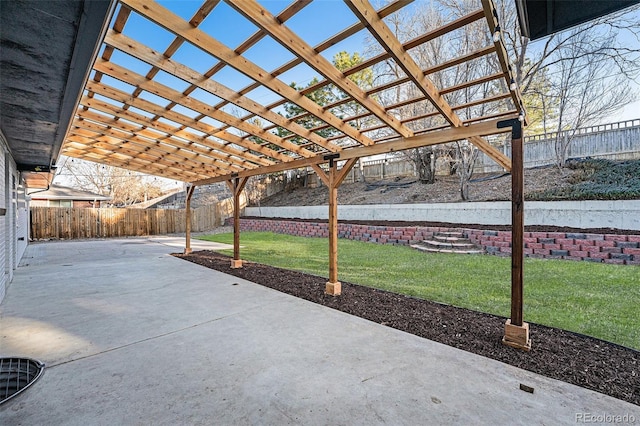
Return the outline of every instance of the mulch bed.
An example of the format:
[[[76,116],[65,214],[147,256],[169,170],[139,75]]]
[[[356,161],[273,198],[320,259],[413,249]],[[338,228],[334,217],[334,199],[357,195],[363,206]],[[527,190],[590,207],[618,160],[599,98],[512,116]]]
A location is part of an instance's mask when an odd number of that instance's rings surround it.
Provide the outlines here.
[[[324,294],[326,278],[246,261],[242,269],[230,269],[230,257],[211,251],[199,251],[188,255],[178,254],[174,256],[298,297],[425,338],[493,359],[546,376],[600,392],[640,406],[640,352],[601,340],[555,328],[531,324],[532,351],[526,352],[505,346],[501,343],[505,318],[343,282],[341,296],[335,297]]]

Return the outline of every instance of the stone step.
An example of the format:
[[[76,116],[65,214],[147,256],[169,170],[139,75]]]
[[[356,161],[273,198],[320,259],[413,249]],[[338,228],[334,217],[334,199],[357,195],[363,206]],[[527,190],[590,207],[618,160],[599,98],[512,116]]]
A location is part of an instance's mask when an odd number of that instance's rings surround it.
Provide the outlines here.
[[[446,241],[448,242],[429,240],[423,240],[423,244],[434,247],[443,248],[475,249],[476,247],[474,244],[467,240],[467,241],[452,242]]]
[[[438,232],[434,234],[434,236],[445,237],[464,238],[464,234],[461,232]]]
[[[467,254],[481,254],[484,252],[480,249],[466,250],[442,249],[443,248],[431,248],[415,244],[410,246],[415,249],[426,252],[435,253],[444,253]]]
[[[460,242],[465,242],[470,240],[468,238],[453,236],[444,236],[436,234],[433,236],[433,240],[441,241]]]

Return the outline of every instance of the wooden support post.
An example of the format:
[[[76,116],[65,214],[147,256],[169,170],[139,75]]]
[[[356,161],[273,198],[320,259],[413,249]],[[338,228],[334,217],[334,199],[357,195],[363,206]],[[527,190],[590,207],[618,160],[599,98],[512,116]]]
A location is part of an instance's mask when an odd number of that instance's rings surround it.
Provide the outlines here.
[[[531,346],[529,335],[529,324],[523,322],[523,275],[524,253],[524,167],[522,125],[519,120],[515,119],[498,123],[498,127],[512,126],[512,166],[511,170],[512,178],[512,218],[511,289],[511,318],[506,321],[503,343],[518,349],[530,350]]]
[[[326,284],[325,289],[325,293],[330,295],[337,296],[341,294],[341,284],[338,280],[338,217],[337,206],[338,208],[337,194],[338,188],[349,172],[357,162],[358,158],[354,158],[347,161],[343,167],[338,172],[335,160],[339,154],[328,155],[329,163],[329,170],[327,174],[317,165],[312,166],[320,178],[327,186],[329,190],[329,212],[328,223],[329,245],[329,280]]]
[[[337,204],[338,204],[337,195],[338,186],[336,184],[337,166],[335,162],[331,161],[328,177],[329,201],[328,227],[329,241],[329,280],[326,284],[325,293],[332,295],[341,295],[341,284],[338,280],[338,233],[337,231],[338,227],[337,223],[338,219]]]
[[[248,179],[247,177],[240,178],[236,177],[231,180],[226,181],[233,195],[234,221],[234,254],[231,263],[231,268],[237,269],[242,267],[242,261],[240,258],[240,195],[245,186]]]
[[[184,254],[189,254],[192,252],[191,245],[191,199],[195,189],[197,185],[190,185],[187,189],[186,199],[185,214],[185,233],[186,231],[185,240],[185,245]]]
[[[523,142],[522,137],[512,139],[512,254],[511,258],[512,270],[512,290],[511,313],[511,321],[513,325],[521,326],[523,321],[523,265],[524,255],[523,251],[524,247],[524,193]]]

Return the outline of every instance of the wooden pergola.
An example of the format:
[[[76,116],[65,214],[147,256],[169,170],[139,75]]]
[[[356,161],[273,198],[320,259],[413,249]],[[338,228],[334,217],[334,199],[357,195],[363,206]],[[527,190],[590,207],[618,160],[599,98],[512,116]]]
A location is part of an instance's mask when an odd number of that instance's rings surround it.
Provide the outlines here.
[[[337,189],[358,158],[462,140],[468,141],[513,174],[514,218],[512,284],[512,315],[505,332],[505,343],[522,348],[529,348],[528,325],[522,322],[522,189],[521,124],[525,112],[504,45],[493,1],[478,0],[477,8],[451,17],[451,21],[408,40],[399,40],[386,20],[403,9],[412,11],[412,0],[393,0],[377,11],[367,0],[346,0],[335,13],[350,14],[353,23],[315,46],[287,25],[314,7],[311,0],[297,0],[277,13],[253,0],[206,0],[188,19],[151,0],[121,0],[114,4],[114,15],[105,33],[62,149],[64,155],[174,179],[189,183],[187,210],[195,186],[226,181],[234,197],[234,267],[241,267],[239,236],[239,197],[249,177],[311,166],[329,189],[329,248],[330,270],[326,293],[340,295],[337,265]],[[413,53],[421,47],[471,28],[484,34],[485,46],[473,48],[425,68]],[[374,52],[349,69],[339,70],[325,55],[354,35],[365,33],[371,38]],[[216,19],[228,19],[229,13],[254,31],[241,44],[228,46],[214,33]],[[385,62],[399,70],[397,76],[370,87],[360,87],[353,75]],[[270,44],[286,53],[278,65],[267,70],[251,53]],[[513,158],[509,158],[487,141],[486,136],[513,131]],[[318,77],[316,82],[301,90],[285,80],[287,72],[307,70],[308,80]],[[307,95],[326,87],[341,95],[332,104],[320,105]],[[438,76],[450,73],[464,77],[448,87],[437,86]],[[249,82],[239,89],[226,75],[231,71]],[[358,114],[346,117],[339,111],[342,105],[357,106]],[[293,117],[284,114],[284,105],[295,105],[299,113]],[[161,49],[153,31],[171,39]],[[476,93],[460,104],[455,93]],[[268,93],[269,102],[259,102],[257,93]],[[187,251],[190,251],[189,217],[187,213]],[[471,66],[482,73],[464,74]],[[394,100],[384,94],[398,93]]]

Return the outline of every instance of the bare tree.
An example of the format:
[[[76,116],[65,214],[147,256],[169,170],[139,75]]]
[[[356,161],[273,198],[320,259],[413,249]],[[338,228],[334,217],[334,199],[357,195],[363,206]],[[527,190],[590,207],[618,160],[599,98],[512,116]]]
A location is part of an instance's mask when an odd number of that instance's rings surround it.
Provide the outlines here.
[[[402,11],[389,17],[388,24],[399,40],[406,41],[424,32],[443,24],[443,16],[430,4],[420,4],[421,10],[417,13],[409,13]],[[413,164],[415,172],[421,182],[427,184],[434,184],[436,175],[436,166],[438,155],[438,149],[432,146],[428,146],[396,153],[395,155]],[[416,98],[422,93],[412,83],[395,86],[392,90],[384,91],[379,94],[380,100],[383,105],[389,105],[400,104],[402,100]],[[414,57],[420,66],[424,68],[434,65],[442,55],[443,44],[438,39],[433,42],[414,49]],[[375,67],[375,80],[377,84],[382,84],[388,81],[397,80],[405,76],[404,72],[395,61],[389,59],[384,61]],[[429,102],[425,101],[406,106],[402,106],[391,110],[400,120],[415,116],[426,115],[431,111],[432,107]],[[407,126],[414,131],[419,128],[425,128],[433,126],[437,119],[431,118],[425,118],[419,121],[407,122]],[[367,50],[371,54],[378,54],[380,47],[371,39]]]
[[[460,196],[463,201],[467,201],[470,199],[469,190],[469,182],[473,174],[476,160],[478,155],[478,149],[474,146],[466,141],[462,142],[458,141],[456,143],[457,146],[458,160],[454,166],[460,181]]]
[[[559,78],[554,81],[552,86],[555,99],[551,98],[557,105],[557,119],[555,131],[555,146],[556,162],[559,168],[564,167],[567,159],[570,145],[577,129],[600,121],[602,117],[606,117],[634,99],[634,94],[630,89],[628,81],[611,78],[604,76],[601,69],[602,64],[597,54],[584,54],[584,47],[593,48],[593,43],[580,42],[567,45],[558,51],[558,55],[567,58],[555,64]],[[603,40],[602,43],[608,44],[611,40]],[[580,40],[586,37],[583,32]]]
[[[479,21],[468,25],[463,28],[443,35],[411,49],[411,54],[422,69],[428,69],[457,57],[464,52],[477,51],[492,42],[491,36],[486,30],[486,23]],[[406,41],[442,26],[453,17],[461,17],[477,9],[478,3],[474,1],[443,1],[417,3],[415,13],[397,13],[388,18],[388,24],[401,41]],[[452,172],[456,169],[455,164],[468,158],[467,152],[459,152],[462,147],[468,144],[454,144],[447,146],[428,146],[396,154],[413,163],[419,180],[424,183],[435,183],[437,157],[447,157]],[[501,65],[494,59],[481,58],[428,74],[438,88],[452,87],[481,76],[499,71]],[[442,115],[434,114],[435,110],[430,101],[426,100],[390,109],[401,121],[411,117],[423,117],[417,120],[406,121],[406,125],[416,133],[424,130],[447,124]],[[450,105],[460,105],[494,95],[507,89],[504,81],[493,81],[449,92],[444,97]],[[380,101],[388,107],[394,104],[401,104],[404,100],[417,98],[423,95],[414,84],[409,83],[397,86],[393,89],[380,94]],[[387,60],[377,66],[375,70],[376,81],[380,83],[404,77],[404,73],[393,60]],[[497,112],[489,109],[491,105],[483,104],[455,110],[462,120]],[[464,169],[470,171],[459,175],[467,181],[461,183],[461,193],[468,197],[468,181],[474,168],[462,163],[457,169]],[[369,47],[374,55],[379,47],[372,40]]]
[[[570,30],[554,34],[543,40],[532,43],[521,36],[513,0],[498,0],[499,20],[507,49],[515,59],[511,65],[523,96],[530,126],[545,130],[553,128],[558,132],[583,126],[596,124],[637,97],[629,88],[629,82],[640,74],[640,6],[610,14]],[[561,135],[557,141],[556,153],[558,166],[564,166],[572,135],[570,131]]]
[[[60,162],[62,166],[58,169],[57,174],[75,188],[111,197],[114,205],[126,207],[132,204],[160,196],[163,192],[162,185],[158,179],[119,168],[77,159],[64,157]]]

